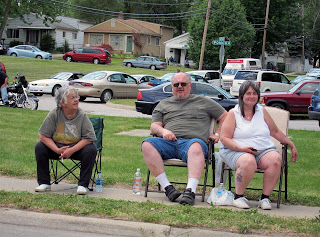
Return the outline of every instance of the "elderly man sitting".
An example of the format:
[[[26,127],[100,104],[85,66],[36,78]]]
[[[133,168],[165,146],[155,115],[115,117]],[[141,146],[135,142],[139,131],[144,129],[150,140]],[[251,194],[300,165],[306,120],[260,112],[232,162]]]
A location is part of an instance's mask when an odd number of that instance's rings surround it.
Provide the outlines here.
[[[165,193],[169,200],[173,202],[182,194],[172,186],[167,178],[164,167],[163,159],[167,159],[178,158],[187,163],[188,169],[188,181],[187,185],[179,204],[188,205],[194,205],[195,201],[195,193],[205,165],[205,158],[208,152],[208,148],[207,144],[209,136],[209,128],[212,117],[219,121],[219,125],[214,136],[213,134],[211,138],[218,142],[221,125],[227,114],[223,107],[209,98],[204,96],[190,94],[191,88],[191,79],[189,75],[184,73],[178,73],[171,79],[172,91],[174,96],[163,100],[156,107],[152,115],[151,132],[157,135],[157,137],[146,138],[143,142],[141,147],[145,162],[150,171],[155,177],[165,191]]]
[[[43,192],[51,190],[50,182],[49,159],[56,159],[70,158],[82,161],[81,162],[80,177],[78,184],[77,194],[81,195],[85,195],[90,181],[97,151],[95,144],[93,143],[96,139],[95,133],[91,122],[86,114],[82,109],[78,107],[79,103],[78,91],[73,88],[61,87],[55,97],[57,107],[50,112],[45,119],[39,130],[40,136],[40,140],[35,147],[35,153],[37,164],[37,174],[39,186],[34,190],[37,192]]]

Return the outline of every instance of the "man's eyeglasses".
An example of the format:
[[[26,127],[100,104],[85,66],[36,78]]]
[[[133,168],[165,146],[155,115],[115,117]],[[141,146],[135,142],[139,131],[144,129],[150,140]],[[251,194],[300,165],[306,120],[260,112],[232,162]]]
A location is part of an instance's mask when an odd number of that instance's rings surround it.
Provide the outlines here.
[[[179,87],[179,84],[182,86],[180,87],[185,87],[190,83],[174,83],[173,86],[174,87]]]

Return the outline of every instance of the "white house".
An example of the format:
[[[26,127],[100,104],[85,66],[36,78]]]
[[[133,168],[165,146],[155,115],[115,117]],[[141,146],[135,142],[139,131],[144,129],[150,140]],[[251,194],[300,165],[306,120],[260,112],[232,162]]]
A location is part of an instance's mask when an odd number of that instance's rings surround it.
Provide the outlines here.
[[[85,21],[69,17],[59,16],[56,19],[59,21],[52,23],[49,21],[44,24],[43,21],[44,17],[38,17],[33,13],[29,14],[25,14],[24,17],[26,23],[21,20],[20,17],[13,18],[8,20],[4,31],[2,36],[5,40],[5,45],[9,45],[10,41],[14,40],[23,42],[23,44],[28,44],[40,47],[40,40],[43,35],[48,33],[53,36],[56,42],[56,48],[64,45],[65,39],[69,44],[69,48],[76,49],[83,46],[84,32],[81,31],[94,25]]]
[[[172,55],[173,58],[175,63],[180,65],[184,65],[185,60],[187,57],[188,52],[187,51],[189,48],[188,41],[189,37],[189,33],[185,33],[181,35],[171,39],[164,42],[165,48],[165,57],[167,60],[167,62]],[[193,61],[189,61],[191,67],[193,65]]]

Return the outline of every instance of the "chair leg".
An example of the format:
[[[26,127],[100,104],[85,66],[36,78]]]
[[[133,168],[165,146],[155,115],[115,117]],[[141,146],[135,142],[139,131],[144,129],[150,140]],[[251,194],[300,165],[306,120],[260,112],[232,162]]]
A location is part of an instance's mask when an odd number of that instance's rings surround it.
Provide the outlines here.
[[[150,171],[148,168],[147,177],[146,185],[145,189],[145,193],[144,197],[147,197],[149,183],[150,175]]]
[[[202,198],[202,202],[204,202],[205,194],[206,190],[207,180],[208,172],[209,160],[207,159],[206,161],[205,174],[203,187]]]

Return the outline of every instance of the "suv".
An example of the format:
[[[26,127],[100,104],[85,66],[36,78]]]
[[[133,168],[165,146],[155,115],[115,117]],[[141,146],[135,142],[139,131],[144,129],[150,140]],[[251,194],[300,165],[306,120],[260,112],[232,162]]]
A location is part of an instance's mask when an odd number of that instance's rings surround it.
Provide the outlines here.
[[[313,95],[311,99],[311,102],[309,107],[308,110],[309,119],[314,120],[318,120],[319,122],[319,127],[320,125],[320,84],[318,84],[318,86]]]
[[[310,104],[310,100],[313,94],[320,84],[320,80],[305,80],[307,81],[302,81],[296,85],[288,91],[278,92],[269,92],[261,93],[260,101],[259,102],[264,104],[268,106],[276,107],[281,109],[288,110],[292,114],[308,114],[308,107]]]
[[[111,57],[110,53],[106,50],[102,48],[87,47],[83,47],[74,51],[68,52],[63,55],[63,59],[67,61],[67,62],[76,61],[88,62],[92,62],[95,64],[103,63],[103,64],[107,63],[111,63]]]
[[[236,74],[231,86],[230,90],[230,94],[234,96],[239,96],[239,90],[240,86],[243,82],[247,80],[251,80],[255,81],[259,84],[260,90],[261,92],[274,91],[287,91],[293,87],[293,84],[291,84],[290,80],[282,73],[274,71],[256,70],[239,70]]]

